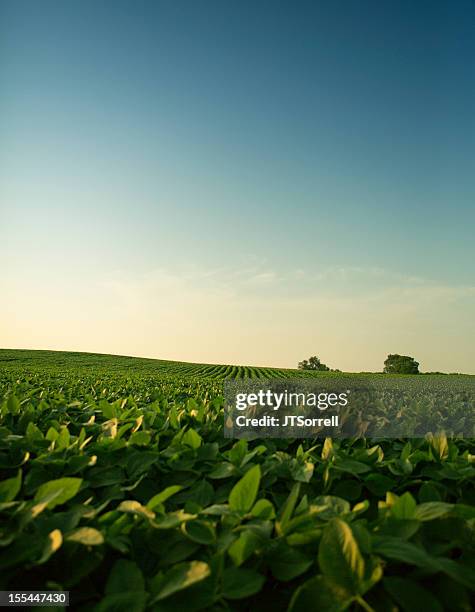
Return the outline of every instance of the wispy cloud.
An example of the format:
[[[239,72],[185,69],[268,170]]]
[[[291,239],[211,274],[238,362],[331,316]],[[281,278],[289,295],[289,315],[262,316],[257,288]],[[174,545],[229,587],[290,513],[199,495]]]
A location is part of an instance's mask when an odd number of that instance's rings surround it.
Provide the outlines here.
[[[345,267],[321,269],[302,268],[283,271],[274,268],[266,261],[243,267],[200,267],[195,264],[179,269],[162,268],[136,273],[119,270],[105,278],[82,285],[77,283],[52,285],[33,308],[24,300],[22,283],[11,279],[4,285],[0,319],[9,323],[0,332],[3,345],[99,351],[206,362],[247,363],[261,365],[292,366],[309,354],[318,354],[333,367],[352,370],[378,369],[388,351],[414,354],[426,369],[468,371],[466,364],[475,363],[474,332],[475,286],[444,283],[376,268]],[[41,290],[40,281],[31,291]]]
[[[367,304],[378,302],[414,308],[430,305],[434,301],[447,303],[475,297],[475,285],[450,284],[374,267],[331,267],[317,271],[301,269],[282,272],[270,269],[267,264],[261,267],[257,265],[247,268],[218,268],[208,269],[193,265],[188,268],[174,271],[158,269],[140,275],[117,272],[114,276],[99,283],[105,290],[112,292],[117,300],[121,301],[126,306],[148,311],[150,304],[156,304],[161,309],[166,308],[177,301],[204,303],[208,300],[220,300],[228,302],[268,303],[270,298],[276,303],[310,304],[315,301],[336,303]]]

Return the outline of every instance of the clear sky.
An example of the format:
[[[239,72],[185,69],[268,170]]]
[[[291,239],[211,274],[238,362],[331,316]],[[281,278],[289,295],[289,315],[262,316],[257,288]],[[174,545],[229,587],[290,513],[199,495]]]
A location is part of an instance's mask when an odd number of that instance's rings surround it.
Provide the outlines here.
[[[415,355],[424,370],[475,371],[475,3],[471,1],[246,1],[0,0],[0,347],[94,351],[194,361],[295,366],[299,360],[315,353],[330,366],[350,370],[380,370],[388,352]]]

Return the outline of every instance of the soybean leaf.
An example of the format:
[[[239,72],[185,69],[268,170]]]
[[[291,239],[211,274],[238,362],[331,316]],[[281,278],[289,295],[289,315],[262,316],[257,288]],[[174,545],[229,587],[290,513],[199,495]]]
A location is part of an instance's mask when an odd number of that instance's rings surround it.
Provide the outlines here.
[[[173,594],[189,587],[207,578],[210,574],[210,568],[208,564],[202,561],[192,561],[190,562],[182,563],[175,566],[168,571],[160,582],[160,586],[157,594],[156,594],[152,603],[166,598]]]
[[[253,553],[260,542],[260,537],[250,530],[243,531],[238,539],[233,542],[228,549],[228,553],[236,566],[239,566],[247,560]]]
[[[199,520],[191,520],[193,521],[186,522],[182,524],[182,531],[191,540],[200,544],[206,545],[210,545],[214,543],[216,539],[216,535],[214,525],[208,522]]]
[[[318,553],[318,561],[324,575],[331,579],[331,581],[342,586],[346,590],[355,594],[359,592],[359,588],[364,578],[365,568],[364,560],[361,554],[356,540],[349,525],[340,519],[334,518],[329,523],[324,530]]]
[[[443,608],[436,598],[432,594],[432,593],[415,582],[409,579],[393,576],[384,579],[383,584],[385,588],[389,593],[394,601],[401,607],[404,612],[412,612],[415,610],[423,610],[426,612],[443,612]]]
[[[327,495],[329,496],[318,496],[314,501],[314,505],[320,507],[319,512],[319,518],[327,520],[340,517],[341,515],[349,513],[351,509],[351,507],[348,501],[339,497]]]
[[[439,567],[437,560],[429,555],[425,550],[414,544],[393,536],[374,536],[372,544],[373,551],[387,558],[434,571],[438,571]]]
[[[82,478],[66,477],[58,479],[51,480],[43,484],[38,488],[34,497],[35,501],[40,502],[48,497],[49,500],[46,506],[50,509],[65,503],[76,495],[79,490],[82,483]]]
[[[295,483],[289,495],[279,513],[279,518],[276,524],[276,529],[278,534],[282,534],[285,529],[287,524],[290,520],[294,511],[298,498],[300,490],[300,483]]]
[[[234,600],[245,598],[255,594],[260,591],[264,583],[265,577],[253,570],[232,567],[224,570],[222,581],[222,594],[224,598]]]
[[[378,537],[373,538],[373,551],[380,554],[386,558],[413,565],[429,571],[433,573],[438,572],[443,572],[454,580],[472,590],[475,590],[475,572],[472,568],[457,562],[452,559],[431,556],[424,550],[413,543],[404,541],[394,537]]]
[[[251,511],[252,515],[258,518],[265,519],[270,519],[275,518],[275,512],[273,504],[269,500],[263,499],[259,499],[254,505]]]
[[[105,589],[106,594],[111,594],[132,591],[145,591],[145,584],[143,574],[135,562],[125,559],[118,559],[109,574]]]
[[[298,550],[282,542],[275,548],[271,549],[269,556],[269,565],[273,575],[277,580],[286,581],[290,581],[307,571],[313,563],[313,560]]]
[[[150,510],[154,510],[158,506],[175,494],[183,489],[183,487],[179,485],[174,485],[166,488],[162,491],[154,496],[147,502],[146,507]]]
[[[184,433],[181,439],[182,444],[188,446],[193,449],[198,449],[202,443],[202,439],[200,435],[194,429],[190,429]]]
[[[94,612],[143,612],[146,606],[147,594],[145,591],[126,591],[110,594],[105,596],[94,609]]]
[[[394,518],[401,519],[413,519],[416,507],[416,503],[413,497],[409,492],[405,492],[402,496],[398,498],[396,502],[392,505],[391,509],[391,513]]]
[[[243,513],[249,512],[254,504],[259,488],[261,474],[260,465],[255,465],[240,479],[230,492],[229,499],[229,505],[231,510]]]
[[[22,473],[19,469],[15,477],[7,479],[1,482],[0,483],[0,501],[1,503],[13,501],[21,488],[22,478]]]
[[[433,502],[428,502],[421,504],[415,509],[414,518],[415,518],[421,521],[428,521],[447,516],[454,508],[455,505],[443,502],[435,501]]]
[[[354,596],[340,584],[334,582],[327,576],[319,575],[307,581],[296,590],[293,595],[287,612],[309,612],[312,610],[321,610],[327,612],[343,612],[348,609],[354,600]]]

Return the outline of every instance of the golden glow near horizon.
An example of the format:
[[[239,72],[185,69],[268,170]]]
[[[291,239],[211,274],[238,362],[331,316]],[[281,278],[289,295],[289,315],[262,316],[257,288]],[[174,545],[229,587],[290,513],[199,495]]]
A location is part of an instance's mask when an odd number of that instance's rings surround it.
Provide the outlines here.
[[[11,278],[5,285],[0,308],[0,347],[7,348],[53,349],[129,355],[184,361],[294,367],[303,358],[316,353],[331,367],[352,371],[380,371],[386,355],[395,352],[415,356],[424,370],[471,372],[467,364],[475,363],[474,345],[464,331],[472,323],[465,302],[473,302],[475,291],[470,287],[456,288],[424,283],[420,280],[393,278],[382,287],[359,293],[327,288],[328,282],[343,271],[330,270],[312,278],[305,290],[298,290],[307,274],[300,269],[291,278],[281,278],[267,269],[255,269],[244,273],[227,274],[203,272],[180,276],[158,271],[134,278],[119,273],[109,280],[73,278],[49,283],[45,277],[30,278],[29,283]],[[355,275],[359,283],[364,275],[375,275],[374,271],[345,270],[346,285]]]

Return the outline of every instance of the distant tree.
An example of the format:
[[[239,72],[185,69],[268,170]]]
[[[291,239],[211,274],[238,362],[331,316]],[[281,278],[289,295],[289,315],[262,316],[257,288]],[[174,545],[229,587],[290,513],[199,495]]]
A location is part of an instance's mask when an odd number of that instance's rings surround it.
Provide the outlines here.
[[[308,359],[306,359],[298,363],[298,369],[302,370],[325,371],[330,371],[330,369],[327,365],[323,364],[317,356],[313,356]]]
[[[419,374],[419,363],[415,361],[413,357],[395,354],[389,354],[387,358],[384,363],[384,373],[393,374]]]

